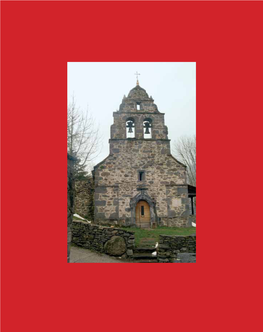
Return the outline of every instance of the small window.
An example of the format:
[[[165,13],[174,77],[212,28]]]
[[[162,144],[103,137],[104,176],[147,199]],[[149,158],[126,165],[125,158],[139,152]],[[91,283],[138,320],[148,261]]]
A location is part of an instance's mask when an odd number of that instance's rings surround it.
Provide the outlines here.
[[[141,215],[144,216],[144,206],[141,206]]]
[[[141,110],[141,106],[140,103],[137,103],[137,110]]]
[[[144,171],[140,171],[139,174],[139,181],[144,181],[145,179],[145,172]]]

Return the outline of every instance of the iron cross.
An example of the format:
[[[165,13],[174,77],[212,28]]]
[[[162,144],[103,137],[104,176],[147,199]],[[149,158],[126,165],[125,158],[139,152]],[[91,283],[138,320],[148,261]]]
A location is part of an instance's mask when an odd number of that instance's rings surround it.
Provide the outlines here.
[[[136,74],[137,81],[137,85],[139,85],[138,76],[139,75],[141,74],[136,71],[135,76]]]
[[[138,81],[138,75],[139,75],[141,74],[136,71],[135,76],[136,74],[136,78]]]

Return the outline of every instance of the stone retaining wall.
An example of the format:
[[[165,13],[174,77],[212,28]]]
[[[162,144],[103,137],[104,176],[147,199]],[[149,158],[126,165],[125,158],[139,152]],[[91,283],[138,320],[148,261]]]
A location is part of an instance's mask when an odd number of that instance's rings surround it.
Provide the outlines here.
[[[86,222],[80,221],[73,221],[72,226],[72,243],[85,248],[94,250],[114,256],[121,256],[126,254],[129,257],[133,256],[133,250],[135,246],[135,241],[134,232],[132,232],[121,229],[90,224]]]
[[[159,243],[157,256],[158,262],[164,263],[173,262],[177,259],[177,254],[182,253],[196,253],[196,235],[188,236],[181,236],[177,235],[173,236],[165,235],[160,235],[159,238]]]
[[[188,217],[182,217],[168,218],[162,217],[164,218],[159,218],[161,219],[160,224],[161,226],[174,227],[191,227],[192,225],[190,226]]]

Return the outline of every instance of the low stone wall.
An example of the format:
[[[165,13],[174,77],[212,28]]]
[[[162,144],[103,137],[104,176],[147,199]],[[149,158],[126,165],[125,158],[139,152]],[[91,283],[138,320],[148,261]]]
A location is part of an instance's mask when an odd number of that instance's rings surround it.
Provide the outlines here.
[[[189,222],[187,217],[180,217],[170,218],[162,217],[160,223],[158,223],[162,226],[173,227],[189,227]]]
[[[173,236],[165,235],[160,235],[159,238],[159,244],[158,248],[157,257],[158,262],[164,263],[173,262],[177,259],[177,254],[182,253],[196,253],[196,237],[195,235],[189,236],[181,236],[177,235]]]
[[[134,232],[132,232],[121,229],[96,225],[81,221],[73,221],[72,226],[72,243],[85,248],[94,250],[114,256],[119,256],[126,255],[129,257],[133,256],[133,250],[135,246],[135,241]]]

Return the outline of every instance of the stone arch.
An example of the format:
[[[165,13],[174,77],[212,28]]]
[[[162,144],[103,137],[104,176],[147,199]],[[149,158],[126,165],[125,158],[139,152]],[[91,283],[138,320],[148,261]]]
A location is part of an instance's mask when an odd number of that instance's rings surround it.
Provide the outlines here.
[[[135,119],[131,117],[127,118],[125,122],[126,128],[126,138],[135,138]]]
[[[136,225],[136,207],[138,202],[141,201],[145,201],[149,204],[150,208],[150,223],[152,227],[153,223],[157,221],[156,210],[155,206],[155,202],[148,194],[143,191],[140,192],[142,193],[139,193],[134,197],[130,200],[131,216],[131,223],[132,225]]]
[[[152,119],[150,118],[145,118],[143,121],[143,137],[147,139],[152,138]]]
[[[135,123],[135,118],[133,117],[127,117],[126,119],[126,123],[127,121],[131,121]]]
[[[153,119],[148,117],[146,118],[144,118],[143,122],[146,121],[150,122],[152,125]]]

